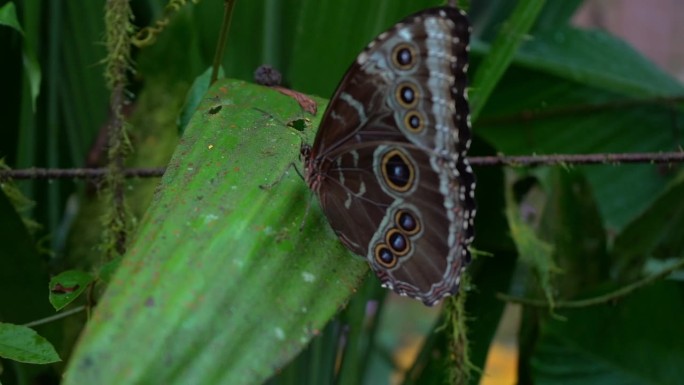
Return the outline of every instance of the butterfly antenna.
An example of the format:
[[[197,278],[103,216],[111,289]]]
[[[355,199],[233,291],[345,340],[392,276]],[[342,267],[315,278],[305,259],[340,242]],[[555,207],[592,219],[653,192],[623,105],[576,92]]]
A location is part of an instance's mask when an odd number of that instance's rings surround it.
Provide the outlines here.
[[[271,119],[284,126],[287,126],[287,123],[284,122],[274,115],[267,111],[257,107],[251,107],[255,110],[261,113]]]

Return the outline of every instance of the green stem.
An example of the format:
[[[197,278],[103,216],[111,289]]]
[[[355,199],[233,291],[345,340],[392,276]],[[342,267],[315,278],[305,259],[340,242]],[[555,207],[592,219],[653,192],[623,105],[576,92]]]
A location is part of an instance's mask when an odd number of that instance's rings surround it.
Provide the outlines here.
[[[621,298],[629,294],[634,291],[665,277],[677,270],[684,267],[684,258],[679,261],[668,268],[662,270],[662,271],[644,278],[614,291],[600,296],[574,301],[558,301],[553,304],[554,309],[563,308],[580,308],[598,305],[610,302]],[[500,293],[496,297],[507,302],[536,307],[548,308],[549,304],[543,300],[518,297]]]
[[[218,78],[219,71],[224,53],[234,7],[236,0],[224,0],[224,14],[218,42],[216,47],[210,84],[214,84]]]
[[[23,326],[29,327],[33,327],[52,322],[72,315],[83,311],[87,307],[83,306],[79,306],[72,309],[44,318],[24,324]]]

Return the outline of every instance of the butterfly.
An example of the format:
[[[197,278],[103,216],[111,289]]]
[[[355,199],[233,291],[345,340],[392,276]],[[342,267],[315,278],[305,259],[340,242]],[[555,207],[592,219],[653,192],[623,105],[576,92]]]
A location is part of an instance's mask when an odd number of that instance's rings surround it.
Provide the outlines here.
[[[381,34],[360,53],[343,78],[329,104],[312,146],[303,143],[301,149],[306,183],[318,198],[329,223],[343,244],[350,250],[366,259],[384,287],[432,306],[446,296],[457,293],[462,272],[471,259],[468,248],[474,238],[475,198],[475,177],[466,157],[471,141],[471,130],[467,92],[468,45],[471,28],[466,15],[455,7],[440,7],[425,10],[408,17]]]

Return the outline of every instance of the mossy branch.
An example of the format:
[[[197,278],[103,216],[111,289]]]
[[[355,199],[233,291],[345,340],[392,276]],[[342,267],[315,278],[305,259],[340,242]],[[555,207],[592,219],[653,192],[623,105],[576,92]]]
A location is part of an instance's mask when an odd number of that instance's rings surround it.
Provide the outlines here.
[[[460,288],[458,295],[453,296],[446,299],[445,306],[446,321],[445,326],[450,337],[449,352],[449,384],[454,385],[468,384],[472,376],[473,370],[479,370],[470,359],[467,323],[468,319],[465,309],[467,294],[466,288],[470,286],[469,277],[466,273],[461,276]]]
[[[127,101],[125,93],[128,82],[128,73],[133,70],[131,58],[131,38],[134,28],[131,22],[133,16],[128,0],[107,0],[105,16],[107,54],[105,75],[109,89],[111,90],[110,103],[111,118],[108,124],[108,171],[106,180],[107,190],[106,196],[111,203],[109,210],[104,214],[105,229],[105,249],[108,260],[116,254],[124,254],[128,227],[128,220],[129,214],[126,205],[124,191],[125,181],[124,168],[126,156],[131,151],[131,145],[127,133],[127,126],[123,112],[124,105]]]

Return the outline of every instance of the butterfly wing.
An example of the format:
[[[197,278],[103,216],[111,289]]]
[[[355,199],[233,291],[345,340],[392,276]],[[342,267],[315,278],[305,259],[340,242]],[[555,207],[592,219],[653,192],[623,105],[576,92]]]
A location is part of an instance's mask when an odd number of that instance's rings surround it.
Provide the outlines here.
[[[475,179],[465,157],[470,141],[468,107],[465,95],[469,25],[465,15],[452,7],[427,10],[409,17],[381,35],[362,52],[349,70],[332,99],[306,163],[306,174],[310,187],[317,193],[329,222],[344,244],[355,253],[365,256],[383,284],[401,294],[417,298],[430,305],[457,290],[461,270],[469,260],[468,247],[473,237]]]

